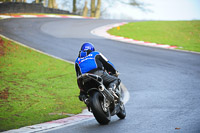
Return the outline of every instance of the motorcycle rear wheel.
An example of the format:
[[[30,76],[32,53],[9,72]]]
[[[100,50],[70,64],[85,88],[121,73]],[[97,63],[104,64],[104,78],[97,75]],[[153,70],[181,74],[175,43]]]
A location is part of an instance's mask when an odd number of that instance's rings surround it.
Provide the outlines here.
[[[95,118],[99,123],[99,124],[104,125],[108,124],[110,122],[111,118],[110,110],[108,108],[106,112],[104,111],[102,106],[103,104],[103,96],[98,92],[94,92],[92,96],[90,98],[90,103],[93,114]]]

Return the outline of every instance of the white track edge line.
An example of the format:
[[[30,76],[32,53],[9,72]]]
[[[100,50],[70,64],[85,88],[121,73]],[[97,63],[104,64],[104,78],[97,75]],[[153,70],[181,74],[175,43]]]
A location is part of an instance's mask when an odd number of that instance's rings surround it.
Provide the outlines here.
[[[170,48],[166,48],[163,46],[154,46],[146,44],[141,45],[140,42],[144,42],[145,41],[132,42],[126,41],[129,39],[122,40],[124,39],[119,40],[121,39],[115,39],[119,37],[112,35],[106,32],[109,30],[109,29],[120,26],[123,24],[127,24],[129,22],[120,22],[122,23],[118,23],[110,24],[98,27],[92,30],[91,29],[91,34],[92,34],[96,36],[103,37],[108,39],[117,41],[126,43],[133,44],[141,46],[153,47],[156,48],[165,49],[172,50],[180,52],[183,52],[196,54],[200,54],[200,52],[191,51],[178,49]],[[99,29],[103,30],[104,34],[99,34],[95,32],[99,30]],[[120,37],[118,38],[122,38],[124,37]],[[130,39],[128,40],[132,40],[134,39]],[[157,43],[153,43],[151,44],[155,44]],[[167,44],[162,44],[165,45]]]

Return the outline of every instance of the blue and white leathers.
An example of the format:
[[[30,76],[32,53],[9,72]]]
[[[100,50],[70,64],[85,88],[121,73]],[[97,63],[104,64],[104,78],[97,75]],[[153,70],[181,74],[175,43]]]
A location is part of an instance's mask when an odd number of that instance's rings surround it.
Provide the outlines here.
[[[117,71],[116,70],[113,64],[104,57],[100,52],[94,51],[80,51],[79,55],[75,62],[75,68],[77,77],[78,76],[92,71],[93,72],[97,70],[104,70],[108,72],[111,72],[112,74],[116,74]]]
[[[98,67],[95,60],[96,55],[98,55],[101,53],[94,51],[96,52],[92,52],[88,55],[84,57],[78,57],[75,62],[76,63],[77,63],[79,67],[82,74],[89,72],[89,71],[97,68]]]

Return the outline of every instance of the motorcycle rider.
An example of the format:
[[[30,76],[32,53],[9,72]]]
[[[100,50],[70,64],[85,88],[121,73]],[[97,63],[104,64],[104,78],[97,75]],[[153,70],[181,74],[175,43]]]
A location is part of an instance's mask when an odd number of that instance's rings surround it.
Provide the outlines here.
[[[110,91],[114,92],[116,87],[120,84],[120,80],[117,76],[118,76],[118,73],[115,68],[113,64],[109,61],[99,52],[95,51],[95,49],[92,43],[88,43],[88,42],[83,44],[79,53],[78,57],[75,62],[75,68],[77,77],[85,73],[90,73],[101,76],[102,80],[103,78],[103,83]],[[79,97],[80,101],[84,101],[87,97],[86,92],[83,91],[83,89],[81,89],[81,86],[78,82],[78,85],[80,89],[80,93]],[[114,74],[115,76],[113,76]],[[111,74],[113,75],[110,75]]]

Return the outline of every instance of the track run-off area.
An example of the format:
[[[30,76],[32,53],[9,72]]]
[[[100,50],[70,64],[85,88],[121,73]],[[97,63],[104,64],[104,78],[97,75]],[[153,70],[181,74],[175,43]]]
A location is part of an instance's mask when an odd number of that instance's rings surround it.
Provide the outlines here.
[[[153,47],[149,47],[137,45],[130,43],[112,40],[102,37],[93,35],[91,31],[96,28],[115,23],[125,22],[121,20],[107,20],[64,18],[16,18],[14,19],[6,19],[0,21],[0,34],[1,34],[11,39],[43,52],[72,62],[76,59],[81,46],[85,42],[89,42],[93,43],[97,51],[102,53],[113,63],[120,73],[120,77],[130,94],[130,98],[126,105],[127,117],[123,120],[119,120],[116,116],[112,117],[111,123],[107,125],[102,126],[97,123],[95,119],[90,119],[86,121],[81,121],[72,125],[63,126],[59,128],[43,131],[44,132],[85,132],[89,133],[116,132],[116,133],[121,132],[131,133],[136,132],[144,133],[149,132],[200,132],[200,118],[199,114],[200,110],[200,54],[187,52],[178,51]]]

